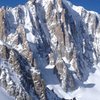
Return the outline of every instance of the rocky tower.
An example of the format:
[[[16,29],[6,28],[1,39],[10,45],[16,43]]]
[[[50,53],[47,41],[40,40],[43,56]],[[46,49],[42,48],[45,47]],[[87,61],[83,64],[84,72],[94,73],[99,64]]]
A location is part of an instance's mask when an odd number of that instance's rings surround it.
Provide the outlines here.
[[[62,91],[67,95],[67,92],[75,90],[78,86],[77,85],[77,81],[84,82],[88,77],[89,72],[93,70],[93,65],[99,62],[100,58],[100,46],[95,44],[100,44],[99,40],[100,24],[100,15],[94,12],[88,11],[81,7],[74,6],[66,0],[29,0],[25,5],[21,5],[17,7],[13,8],[0,8],[0,86],[4,88],[13,99],[20,100],[63,100],[61,99],[70,100],[65,96],[63,96]]]

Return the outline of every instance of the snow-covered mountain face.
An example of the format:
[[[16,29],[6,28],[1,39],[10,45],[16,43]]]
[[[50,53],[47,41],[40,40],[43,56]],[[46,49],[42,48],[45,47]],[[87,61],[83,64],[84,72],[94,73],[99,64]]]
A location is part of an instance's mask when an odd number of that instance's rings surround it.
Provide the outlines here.
[[[77,86],[82,86],[83,82],[87,80],[90,72],[94,73],[95,69],[92,67],[100,62],[100,34],[99,36],[100,30],[100,15],[94,12],[88,11],[81,7],[74,6],[66,0],[30,0],[25,5],[21,5],[17,7],[13,8],[0,8],[0,87],[4,88],[9,95],[10,95],[12,100],[63,100],[61,99],[69,100],[73,98],[72,96],[68,95],[68,91],[73,91],[79,87]]]

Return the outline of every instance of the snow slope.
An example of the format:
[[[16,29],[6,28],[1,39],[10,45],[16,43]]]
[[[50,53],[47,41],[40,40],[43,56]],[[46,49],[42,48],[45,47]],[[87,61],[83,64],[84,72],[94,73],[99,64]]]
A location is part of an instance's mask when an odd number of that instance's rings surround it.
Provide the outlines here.
[[[60,84],[55,83],[57,84],[50,84],[46,86],[49,88],[49,89],[54,91],[60,98],[71,99],[75,97],[76,97],[76,100],[100,100],[100,79],[99,81],[100,77],[100,62],[99,64],[94,66],[95,69],[96,67],[96,69],[95,73],[90,73],[87,81],[83,82],[85,83],[83,84],[76,90],[72,92],[67,92],[69,93],[64,92],[61,87]],[[53,73],[47,72],[49,73],[45,73],[48,78],[46,78],[53,81],[54,82],[56,78],[54,77]],[[49,67],[51,71],[52,65],[50,68],[50,64],[48,68],[49,70]],[[50,76],[52,79],[49,78]],[[79,83],[80,85],[80,82]]]
[[[4,90],[4,89],[0,87],[0,100],[15,100],[7,94]]]
[[[100,62],[97,66],[93,66],[97,68],[96,69],[95,73],[90,73],[88,80],[85,82],[84,83],[88,85],[89,84],[90,84],[90,88],[80,88],[78,92],[78,96],[77,94],[76,98],[77,96],[77,100],[100,100],[100,79],[99,81],[100,77]],[[91,87],[92,86],[94,87]]]

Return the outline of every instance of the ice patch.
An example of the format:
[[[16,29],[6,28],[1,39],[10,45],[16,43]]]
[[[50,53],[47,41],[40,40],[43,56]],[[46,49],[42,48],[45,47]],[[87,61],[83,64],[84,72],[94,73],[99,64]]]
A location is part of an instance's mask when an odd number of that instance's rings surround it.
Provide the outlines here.
[[[3,45],[3,43],[0,39],[0,45]]]
[[[54,69],[55,65],[48,65],[44,68],[49,69]]]

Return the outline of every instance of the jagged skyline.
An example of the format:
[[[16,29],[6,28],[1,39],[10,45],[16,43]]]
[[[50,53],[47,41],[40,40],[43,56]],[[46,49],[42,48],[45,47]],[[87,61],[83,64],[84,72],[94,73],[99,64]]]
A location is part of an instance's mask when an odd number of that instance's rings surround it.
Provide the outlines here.
[[[99,13],[100,15],[100,1],[98,0],[69,0],[69,1],[78,6],[83,6],[85,9],[94,11]]]
[[[97,12],[100,13],[100,1],[98,0],[90,0],[92,1],[88,0],[68,0],[70,1],[74,4],[78,6],[82,6],[88,10],[92,10]],[[3,6],[9,6],[14,7],[20,4],[23,4],[29,0],[12,0],[14,1],[8,0],[0,0],[0,7]]]

